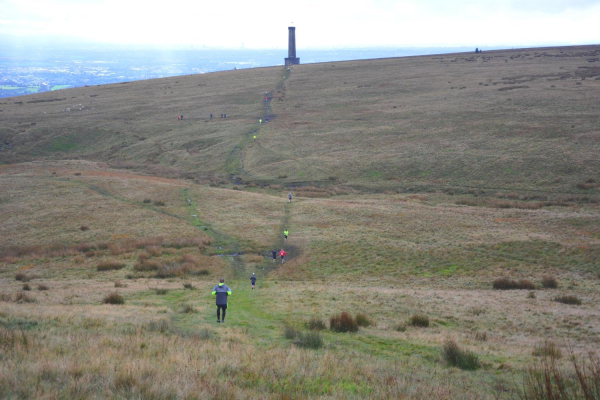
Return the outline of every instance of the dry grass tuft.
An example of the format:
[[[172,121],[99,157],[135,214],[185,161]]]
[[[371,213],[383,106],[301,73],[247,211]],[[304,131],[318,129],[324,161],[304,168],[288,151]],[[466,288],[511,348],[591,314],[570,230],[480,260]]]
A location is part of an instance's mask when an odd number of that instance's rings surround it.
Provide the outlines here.
[[[188,282],[187,282],[183,283],[183,285],[184,289],[191,290],[195,290],[195,286],[192,284]]]
[[[105,304],[121,305],[125,303],[125,301],[123,297],[117,292],[114,292],[107,295],[102,299],[102,303]]]
[[[513,280],[509,278],[504,277],[502,278],[498,278],[494,280],[493,284],[493,288],[497,290],[511,290],[515,289],[524,290],[535,290],[535,284],[531,281],[527,279],[521,279],[517,281]]]
[[[17,273],[15,276],[15,280],[24,282],[28,282],[31,278],[25,274],[23,273]]]
[[[124,288],[128,287],[128,285],[124,283],[123,283],[120,281],[115,281],[114,286],[116,288]]]
[[[22,290],[26,291],[30,291],[31,289],[30,285],[26,283],[26,284],[23,285]]]
[[[536,345],[532,353],[534,356],[543,357],[551,357],[557,359],[562,358],[562,353],[560,349],[553,341],[547,339],[542,343]]]
[[[475,370],[480,368],[481,364],[477,355],[473,352],[468,350],[464,350],[459,347],[455,340],[451,339],[447,339],[442,346],[442,357],[448,365],[454,366],[464,370]]]
[[[408,321],[408,325],[416,327],[429,327],[430,322],[428,317],[424,315],[419,314],[415,314],[410,317]]]
[[[323,320],[315,316],[311,317],[308,323],[308,326],[310,330],[312,330],[321,331],[326,329],[326,323],[322,321]]]
[[[303,333],[299,332],[293,343],[298,347],[305,348],[314,349],[318,349],[324,347],[324,342],[322,336],[319,332],[311,332]]]
[[[357,323],[359,327],[368,327],[372,325],[374,326],[373,322],[366,314],[362,313],[358,313],[355,318],[356,322]]]
[[[524,374],[523,383],[523,390],[520,397],[526,400],[542,400],[551,399],[555,400],[588,399],[600,399],[600,361],[595,354],[589,353],[587,357],[581,357],[571,354],[568,366],[564,367],[559,364],[558,359],[555,355],[550,354],[529,367]]]
[[[545,288],[550,289],[554,289],[558,288],[558,282],[556,278],[552,276],[547,275],[542,278],[542,286]]]
[[[355,319],[347,312],[342,312],[341,314],[332,316],[330,319],[330,330],[337,332],[358,332],[359,327]]]
[[[119,270],[127,266],[123,263],[116,262],[112,261],[108,262],[103,262],[97,265],[97,271],[101,272],[102,271]]]
[[[36,303],[37,301],[35,298],[30,296],[23,292],[18,292],[15,296],[13,301],[17,303]]]
[[[583,303],[582,302],[577,296],[573,295],[562,295],[554,298],[553,300],[560,303],[572,305],[580,305]]]

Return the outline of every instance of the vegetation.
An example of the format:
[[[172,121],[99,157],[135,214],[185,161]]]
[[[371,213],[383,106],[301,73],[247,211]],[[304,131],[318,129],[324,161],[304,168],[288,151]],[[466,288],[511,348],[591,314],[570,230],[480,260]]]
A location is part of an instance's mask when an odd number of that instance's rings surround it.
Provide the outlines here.
[[[475,370],[481,367],[479,357],[471,351],[461,349],[458,345],[455,340],[447,339],[442,346],[442,356],[448,365],[454,366],[464,370]]]
[[[569,355],[558,359],[559,344],[570,343],[586,366],[584,385],[595,387],[589,352],[597,350],[600,328],[597,308],[600,262],[599,178],[590,164],[598,149],[595,95],[599,47],[519,50],[295,66],[283,81],[279,66],[67,90],[63,96],[90,108],[85,114],[58,114],[60,101],[28,103],[28,98],[3,99],[0,127],[0,210],[5,217],[0,225],[0,393],[9,398],[395,398],[484,399],[547,395],[564,384],[540,364],[553,357],[570,391],[580,383]],[[212,289],[222,276],[233,290],[225,324],[216,324]],[[552,300],[563,292],[533,289],[551,287],[553,281],[582,304],[568,307]],[[125,306],[100,305],[117,287]],[[286,249],[286,264],[271,262],[270,250]],[[173,121],[179,109],[197,110],[179,124]],[[205,120],[220,109],[232,118]],[[252,291],[248,277],[258,275],[257,289]],[[33,292],[32,281],[52,289]],[[260,115],[273,116],[267,124],[255,123]],[[267,107],[262,96],[267,89],[273,98]],[[96,272],[103,264],[123,266]],[[583,386],[568,394],[582,398]],[[286,242],[280,234],[285,228],[292,232]],[[258,128],[261,141],[251,140]]]
[[[429,327],[430,322],[428,317],[424,315],[419,314],[415,314],[410,317],[408,321],[408,325],[416,327]]]
[[[359,326],[354,318],[347,312],[342,312],[341,314],[332,316],[330,319],[330,330],[336,332],[358,332]]]
[[[123,297],[118,293],[116,291],[105,296],[102,300],[103,304],[121,305],[125,303],[125,301]]]

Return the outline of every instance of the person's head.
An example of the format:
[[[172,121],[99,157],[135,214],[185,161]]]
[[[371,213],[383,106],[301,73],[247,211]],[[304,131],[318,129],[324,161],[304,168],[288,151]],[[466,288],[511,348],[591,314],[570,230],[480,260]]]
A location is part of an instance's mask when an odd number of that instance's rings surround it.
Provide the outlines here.
[[[255,275],[255,273],[251,274],[254,275]]]
[[[220,278],[220,281],[218,282],[223,283],[225,282],[225,279],[224,278]]]

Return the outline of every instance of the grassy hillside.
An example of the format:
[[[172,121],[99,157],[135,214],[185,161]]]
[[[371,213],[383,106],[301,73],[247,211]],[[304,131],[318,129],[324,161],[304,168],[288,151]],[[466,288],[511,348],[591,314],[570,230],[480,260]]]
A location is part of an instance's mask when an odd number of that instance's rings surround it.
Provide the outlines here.
[[[534,397],[536,369],[559,368],[573,388],[571,354],[584,361],[600,340],[600,215],[598,201],[597,79],[580,71],[594,71],[595,46],[363,61],[295,66],[288,77],[281,68],[249,70],[68,90],[5,100],[0,106],[2,142],[0,178],[0,393],[7,398],[435,398],[447,399]],[[232,289],[226,324],[217,324],[211,290],[221,276]],[[329,329],[330,318],[345,311],[364,322],[357,332],[339,333]],[[464,356],[458,363],[443,350],[455,342]],[[272,262],[270,250],[285,248],[287,263]],[[585,370],[586,382],[600,388],[598,370]],[[250,290],[249,275],[258,275],[257,290]],[[522,289],[498,290],[512,281]],[[258,118],[269,115],[269,123],[258,125]],[[582,392],[570,392],[568,398],[582,398]]]
[[[2,111],[0,162],[79,157],[131,167],[138,163],[171,167],[161,173],[187,173],[192,177],[239,174],[245,180],[278,180],[285,175],[287,181],[337,181],[363,188],[396,190],[441,188],[534,191],[548,193],[598,194],[597,190],[581,189],[588,180],[599,181],[598,146],[600,68],[596,64],[600,49],[596,46],[500,51],[482,53],[341,62],[294,66],[288,78],[282,68],[262,68],[66,90],[9,99],[0,104]],[[268,124],[258,125],[258,119],[271,117]],[[264,92],[269,91],[269,100],[264,102]],[[217,118],[209,122],[210,112]],[[252,141],[256,129],[258,141]]]

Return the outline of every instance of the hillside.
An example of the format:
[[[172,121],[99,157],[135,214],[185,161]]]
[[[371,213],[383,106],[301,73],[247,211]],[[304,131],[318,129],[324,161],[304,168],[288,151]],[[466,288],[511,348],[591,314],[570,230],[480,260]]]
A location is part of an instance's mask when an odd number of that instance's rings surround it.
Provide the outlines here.
[[[598,180],[600,69],[597,64],[600,46],[539,49],[329,63],[294,66],[289,77],[278,67],[224,72],[67,90],[8,99],[0,103],[2,112],[0,161],[5,163],[44,159],[80,158],[130,167],[147,164],[164,166],[167,173],[206,178],[236,174],[246,181],[281,181],[285,182],[330,181],[361,187],[397,190],[439,188],[538,191],[549,193],[590,193],[576,187],[590,179]],[[258,125],[258,119],[270,116],[269,124]],[[264,91],[269,91],[269,102],[264,102]],[[258,141],[251,141],[256,129]]]
[[[289,73],[280,68],[245,70],[67,90],[3,100],[0,105],[0,222],[0,391],[6,398],[423,398],[460,399],[534,398],[539,371],[558,368],[576,391],[571,354],[580,362],[594,362],[600,335],[600,187],[597,60],[600,47],[571,47],[344,62],[294,66]],[[212,289],[222,276],[233,290],[225,324],[216,322]],[[331,318],[344,312],[362,321],[357,333],[330,330]],[[600,388],[598,369],[585,369],[586,382]],[[271,251],[284,248],[288,254],[286,262],[271,259]],[[254,272],[259,277],[256,291],[251,289],[248,277]],[[453,342],[459,347],[454,357],[446,351]],[[582,398],[575,390],[568,398]]]

